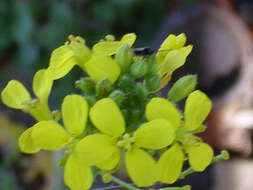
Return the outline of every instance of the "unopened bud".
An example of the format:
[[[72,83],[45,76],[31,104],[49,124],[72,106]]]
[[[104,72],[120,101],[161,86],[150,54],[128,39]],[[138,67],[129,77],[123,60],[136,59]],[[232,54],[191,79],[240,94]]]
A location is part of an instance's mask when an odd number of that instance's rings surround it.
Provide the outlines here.
[[[96,96],[100,97],[104,97],[105,96],[111,91],[112,85],[109,79],[105,78],[101,79],[101,80],[97,82],[96,87]]]
[[[150,75],[157,74],[158,72],[158,66],[157,64],[155,55],[150,55],[152,56],[149,56],[147,60],[148,68],[147,74]]]
[[[132,64],[130,69],[131,75],[135,77],[136,78],[140,78],[144,76],[147,72],[148,71],[148,67],[147,63],[143,60],[138,60],[136,61]]]
[[[132,90],[133,87],[135,83],[134,84],[134,79],[129,75],[127,74],[125,74],[121,76],[119,80],[118,85],[120,88],[121,89],[125,90],[123,91],[128,91]]]
[[[111,177],[109,173],[107,173],[103,175],[102,176],[103,183],[110,183],[111,181]]]
[[[133,55],[134,55],[133,51],[128,45],[124,45],[124,46],[120,48],[116,55],[116,58],[117,62],[121,68],[122,72],[127,72],[131,63],[132,63],[133,59]]]
[[[110,34],[105,36],[106,41],[115,41],[115,36]]]
[[[91,94],[95,92],[95,85],[96,85],[94,81],[90,78],[89,77],[85,77],[83,78],[82,78],[79,80],[75,82],[76,87],[80,88],[83,91],[89,94]]]
[[[141,83],[137,83],[134,89],[134,91],[137,97],[142,100],[146,99],[146,98],[148,95],[148,91],[146,87]]]
[[[145,80],[145,85],[149,91],[152,91],[150,92],[157,90],[160,86],[160,78],[158,74],[154,74],[150,76]]]
[[[187,75],[177,80],[168,93],[168,98],[170,101],[177,102],[183,99],[189,95],[195,88],[197,84],[197,76],[195,75]]]
[[[119,105],[122,103],[125,97],[125,95],[122,91],[118,90],[114,90],[114,91],[110,93],[109,98],[111,98],[113,100]]]

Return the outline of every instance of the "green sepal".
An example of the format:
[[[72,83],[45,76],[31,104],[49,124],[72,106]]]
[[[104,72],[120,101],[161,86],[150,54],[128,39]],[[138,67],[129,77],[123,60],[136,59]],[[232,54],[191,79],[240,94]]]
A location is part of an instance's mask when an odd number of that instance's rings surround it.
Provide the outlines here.
[[[126,74],[122,75],[119,79],[118,84],[119,88],[125,91],[129,91],[132,90],[133,86],[135,85],[133,77],[132,78],[129,74]]]
[[[89,77],[86,77],[82,78],[75,83],[76,87],[80,88],[82,91],[88,94],[92,94],[95,93],[95,87],[96,83]]]
[[[148,95],[148,91],[146,87],[141,83],[137,83],[134,88],[134,92],[137,97],[141,100],[145,100]]]
[[[131,75],[135,77],[136,78],[140,78],[142,77],[147,73],[148,69],[148,64],[143,60],[138,60],[134,62],[131,66],[130,71]]]
[[[69,154],[64,154],[60,160],[58,162],[58,166],[60,167],[64,167],[66,164],[69,157]]]
[[[154,74],[152,75],[151,75],[145,79],[145,85],[149,91],[153,92],[153,91],[157,90],[160,86],[160,78],[158,74]]]
[[[120,67],[122,72],[127,72],[131,63],[133,60],[133,55],[134,55],[133,51],[129,46],[129,45],[125,44],[127,45],[125,45],[119,49],[119,50],[116,55],[116,60]]]
[[[124,101],[125,97],[124,91],[123,93],[121,90],[115,90],[113,91],[109,94],[109,98],[110,98],[116,102],[117,104],[118,105],[119,105]]]
[[[97,82],[96,87],[96,96],[100,97],[104,97],[107,96],[110,91],[111,91],[112,85],[109,79],[105,78],[101,79],[101,80]]]

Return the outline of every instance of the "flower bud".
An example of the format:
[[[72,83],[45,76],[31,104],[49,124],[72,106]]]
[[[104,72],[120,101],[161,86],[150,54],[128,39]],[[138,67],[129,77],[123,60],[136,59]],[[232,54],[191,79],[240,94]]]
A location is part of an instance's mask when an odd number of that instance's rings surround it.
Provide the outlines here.
[[[118,90],[114,90],[114,91],[110,93],[109,98],[111,98],[113,100],[119,105],[122,103],[125,97],[125,95],[122,91]]]
[[[197,76],[195,75],[187,75],[177,80],[168,93],[168,98],[170,101],[177,102],[183,99],[191,93],[195,88],[197,84]]]
[[[149,91],[153,92],[153,91],[157,90],[160,86],[160,78],[158,74],[152,74],[154,75],[150,75],[145,81],[145,85]]]
[[[118,83],[118,86],[125,91],[129,91],[132,90],[133,87],[135,83],[134,84],[134,79],[129,75],[127,74],[125,74],[121,76]]]
[[[142,77],[147,73],[148,69],[148,64],[143,60],[138,60],[134,62],[131,66],[130,71],[131,75],[135,77],[136,78],[140,78]]]
[[[129,67],[133,60],[133,55],[134,55],[133,51],[128,45],[124,45],[124,46],[120,48],[116,55],[116,58],[117,62],[121,68],[122,72],[128,72],[126,71],[130,68]]]
[[[76,87],[80,88],[83,91],[89,94],[93,94],[95,91],[95,83],[91,78],[87,77],[83,78],[81,78],[81,79],[75,82]]]
[[[137,97],[141,100],[145,100],[148,94],[148,91],[146,87],[141,83],[137,83],[134,89],[134,91]]]
[[[112,85],[109,79],[105,78],[101,79],[101,80],[97,82],[96,87],[96,96],[100,97],[104,97],[105,96],[111,91]]]
[[[155,55],[150,55],[152,56],[149,56],[147,60],[148,68],[147,74],[150,75],[157,74],[158,72],[158,66],[157,64]]]

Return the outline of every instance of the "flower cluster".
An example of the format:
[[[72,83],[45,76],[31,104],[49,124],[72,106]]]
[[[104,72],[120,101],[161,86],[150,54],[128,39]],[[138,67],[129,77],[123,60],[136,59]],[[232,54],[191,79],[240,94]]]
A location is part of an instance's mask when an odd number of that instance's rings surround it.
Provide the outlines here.
[[[94,178],[94,169],[99,170],[101,175],[114,173],[124,164],[128,175],[137,187],[147,187],[159,182],[167,184],[172,184],[177,181],[180,176],[184,162],[188,160],[192,169],[198,172],[203,171],[213,160],[213,149],[194,134],[205,130],[203,123],[210,112],[212,105],[211,100],[202,92],[196,89],[196,75],[188,75],[178,80],[169,90],[167,98],[160,97],[159,92],[169,81],[173,72],[184,64],[192,49],[191,45],[185,46],[186,40],[185,34],[176,35],[169,35],[164,41],[156,54],[148,55],[136,55],[132,47],[137,36],[132,33],[123,36],[120,41],[115,41],[114,36],[108,35],[90,49],[85,44],[85,40],[80,37],[69,36],[69,41],[52,52],[49,67],[38,71],[33,78],[33,90],[37,98],[32,98],[24,86],[16,80],[11,80],[3,90],[1,94],[3,103],[12,108],[22,110],[31,114],[38,122],[26,130],[19,139],[20,150],[26,153],[35,153],[41,150],[54,151],[64,149],[64,155],[58,164],[65,167],[64,180],[67,186],[73,190],[82,190],[91,188]],[[88,75],[76,82],[76,86],[82,91],[82,95],[74,94],[68,95],[64,98],[60,112],[51,112],[48,105],[48,97],[54,82],[68,74],[74,66],[78,66]],[[187,97],[183,113],[177,107],[177,103]]]

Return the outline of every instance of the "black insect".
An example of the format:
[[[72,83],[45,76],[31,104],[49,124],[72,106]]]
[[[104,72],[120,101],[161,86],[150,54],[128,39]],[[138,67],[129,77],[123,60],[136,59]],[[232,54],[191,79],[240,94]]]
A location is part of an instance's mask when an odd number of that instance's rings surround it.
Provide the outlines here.
[[[139,48],[134,48],[134,53],[137,55],[151,55],[155,53],[157,51],[155,50],[150,47],[141,47]]]

